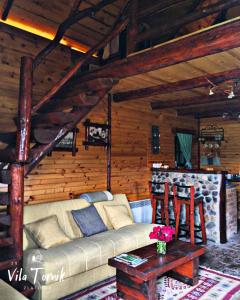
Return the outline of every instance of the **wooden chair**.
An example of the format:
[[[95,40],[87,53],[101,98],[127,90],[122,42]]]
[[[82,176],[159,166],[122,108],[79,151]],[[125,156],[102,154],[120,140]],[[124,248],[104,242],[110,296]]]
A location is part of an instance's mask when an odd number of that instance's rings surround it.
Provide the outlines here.
[[[171,195],[169,195],[169,183],[167,182],[154,182],[150,181],[149,184],[149,189],[151,197],[152,207],[153,211],[152,216],[152,223],[155,223],[156,221],[156,217],[157,201],[160,201],[161,203],[161,222],[169,226],[171,220],[169,217],[169,200],[171,197]],[[160,190],[164,191],[162,192],[156,192],[153,190],[153,186],[154,184],[160,187]],[[175,205],[174,207],[174,214],[175,212]]]
[[[195,233],[201,231],[202,235],[201,237],[197,236],[196,237],[197,238],[201,239],[204,244],[206,244],[206,235],[204,215],[203,206],[203,201],[200,199],[195,199],[194,194],[195,196],[195,190],[194,186],[193,186],[174,185],[173,189],[175,206],[176,208],[176,228],[175,239],[178,239],[179,235],[179,229],[190,233],[190,240],[192,244],[195,244],[195,237]],[[185,227],[181,228],[180,225],[180,220],[181,206],[184,204],[186,207],[186,222]],[[199,226],[195,225],[195,219],[194,214],[196,205],[197,206],[199,207],[199,212],[200,216],[201,226]],[[180,189],[188,189],[190,192],[190,197],[184,197],[179,195]]]

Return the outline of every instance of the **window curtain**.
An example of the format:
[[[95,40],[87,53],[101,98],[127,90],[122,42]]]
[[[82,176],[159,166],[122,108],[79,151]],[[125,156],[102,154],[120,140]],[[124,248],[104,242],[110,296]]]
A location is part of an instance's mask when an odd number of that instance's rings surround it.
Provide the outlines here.
[[[184,157],[186,161],[186,167],[191,169],[192,167],[191,161],[192,149],[192,136],[191,134],[177,133],[177,136],[180,144],[181,152],[182,152]]]

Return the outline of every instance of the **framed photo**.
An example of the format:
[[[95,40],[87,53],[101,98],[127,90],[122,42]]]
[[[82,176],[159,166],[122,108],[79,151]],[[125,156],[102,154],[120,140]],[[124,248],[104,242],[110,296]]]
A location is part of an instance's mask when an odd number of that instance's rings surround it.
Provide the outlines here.
[[[102,146],[106,147],[108,146],[109,130],[109,126],[106,124],[93,123],[88,119],[84,122],[85,130],[85,140],[83,143],[83,144],[87,150],[88,146]]]
[[[78,150],[76,147],[76,136],[79,130],[76,128],[75,127],[72,131],[68,132],[66,136],[54,147],[53,151],[65,151],[72,152],[72,155],[75,156]]]

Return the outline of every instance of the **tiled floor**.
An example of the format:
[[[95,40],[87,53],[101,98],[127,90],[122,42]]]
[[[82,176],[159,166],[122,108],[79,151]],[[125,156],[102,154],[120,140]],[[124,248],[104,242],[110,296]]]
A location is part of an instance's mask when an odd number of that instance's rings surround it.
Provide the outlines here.
[[[200,259],[200,264],[205,266],[222,272],[240,277],[240,233],[239,233],[235,235],[235,237],[230,240],[225,244],[214,244],[212,243],[207,245],[207,252]]]

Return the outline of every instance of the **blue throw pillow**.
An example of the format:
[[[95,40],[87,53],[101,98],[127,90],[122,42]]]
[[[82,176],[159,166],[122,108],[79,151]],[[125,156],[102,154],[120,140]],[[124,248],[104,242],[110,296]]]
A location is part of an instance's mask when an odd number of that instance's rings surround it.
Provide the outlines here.
[[[77,210],[72,210],[71,212],[76,223],[82,232],[84,236],[89,236],[102,232],[107,231],[107,228],[103,222],[96,209],[93,205],[83,209]]]

